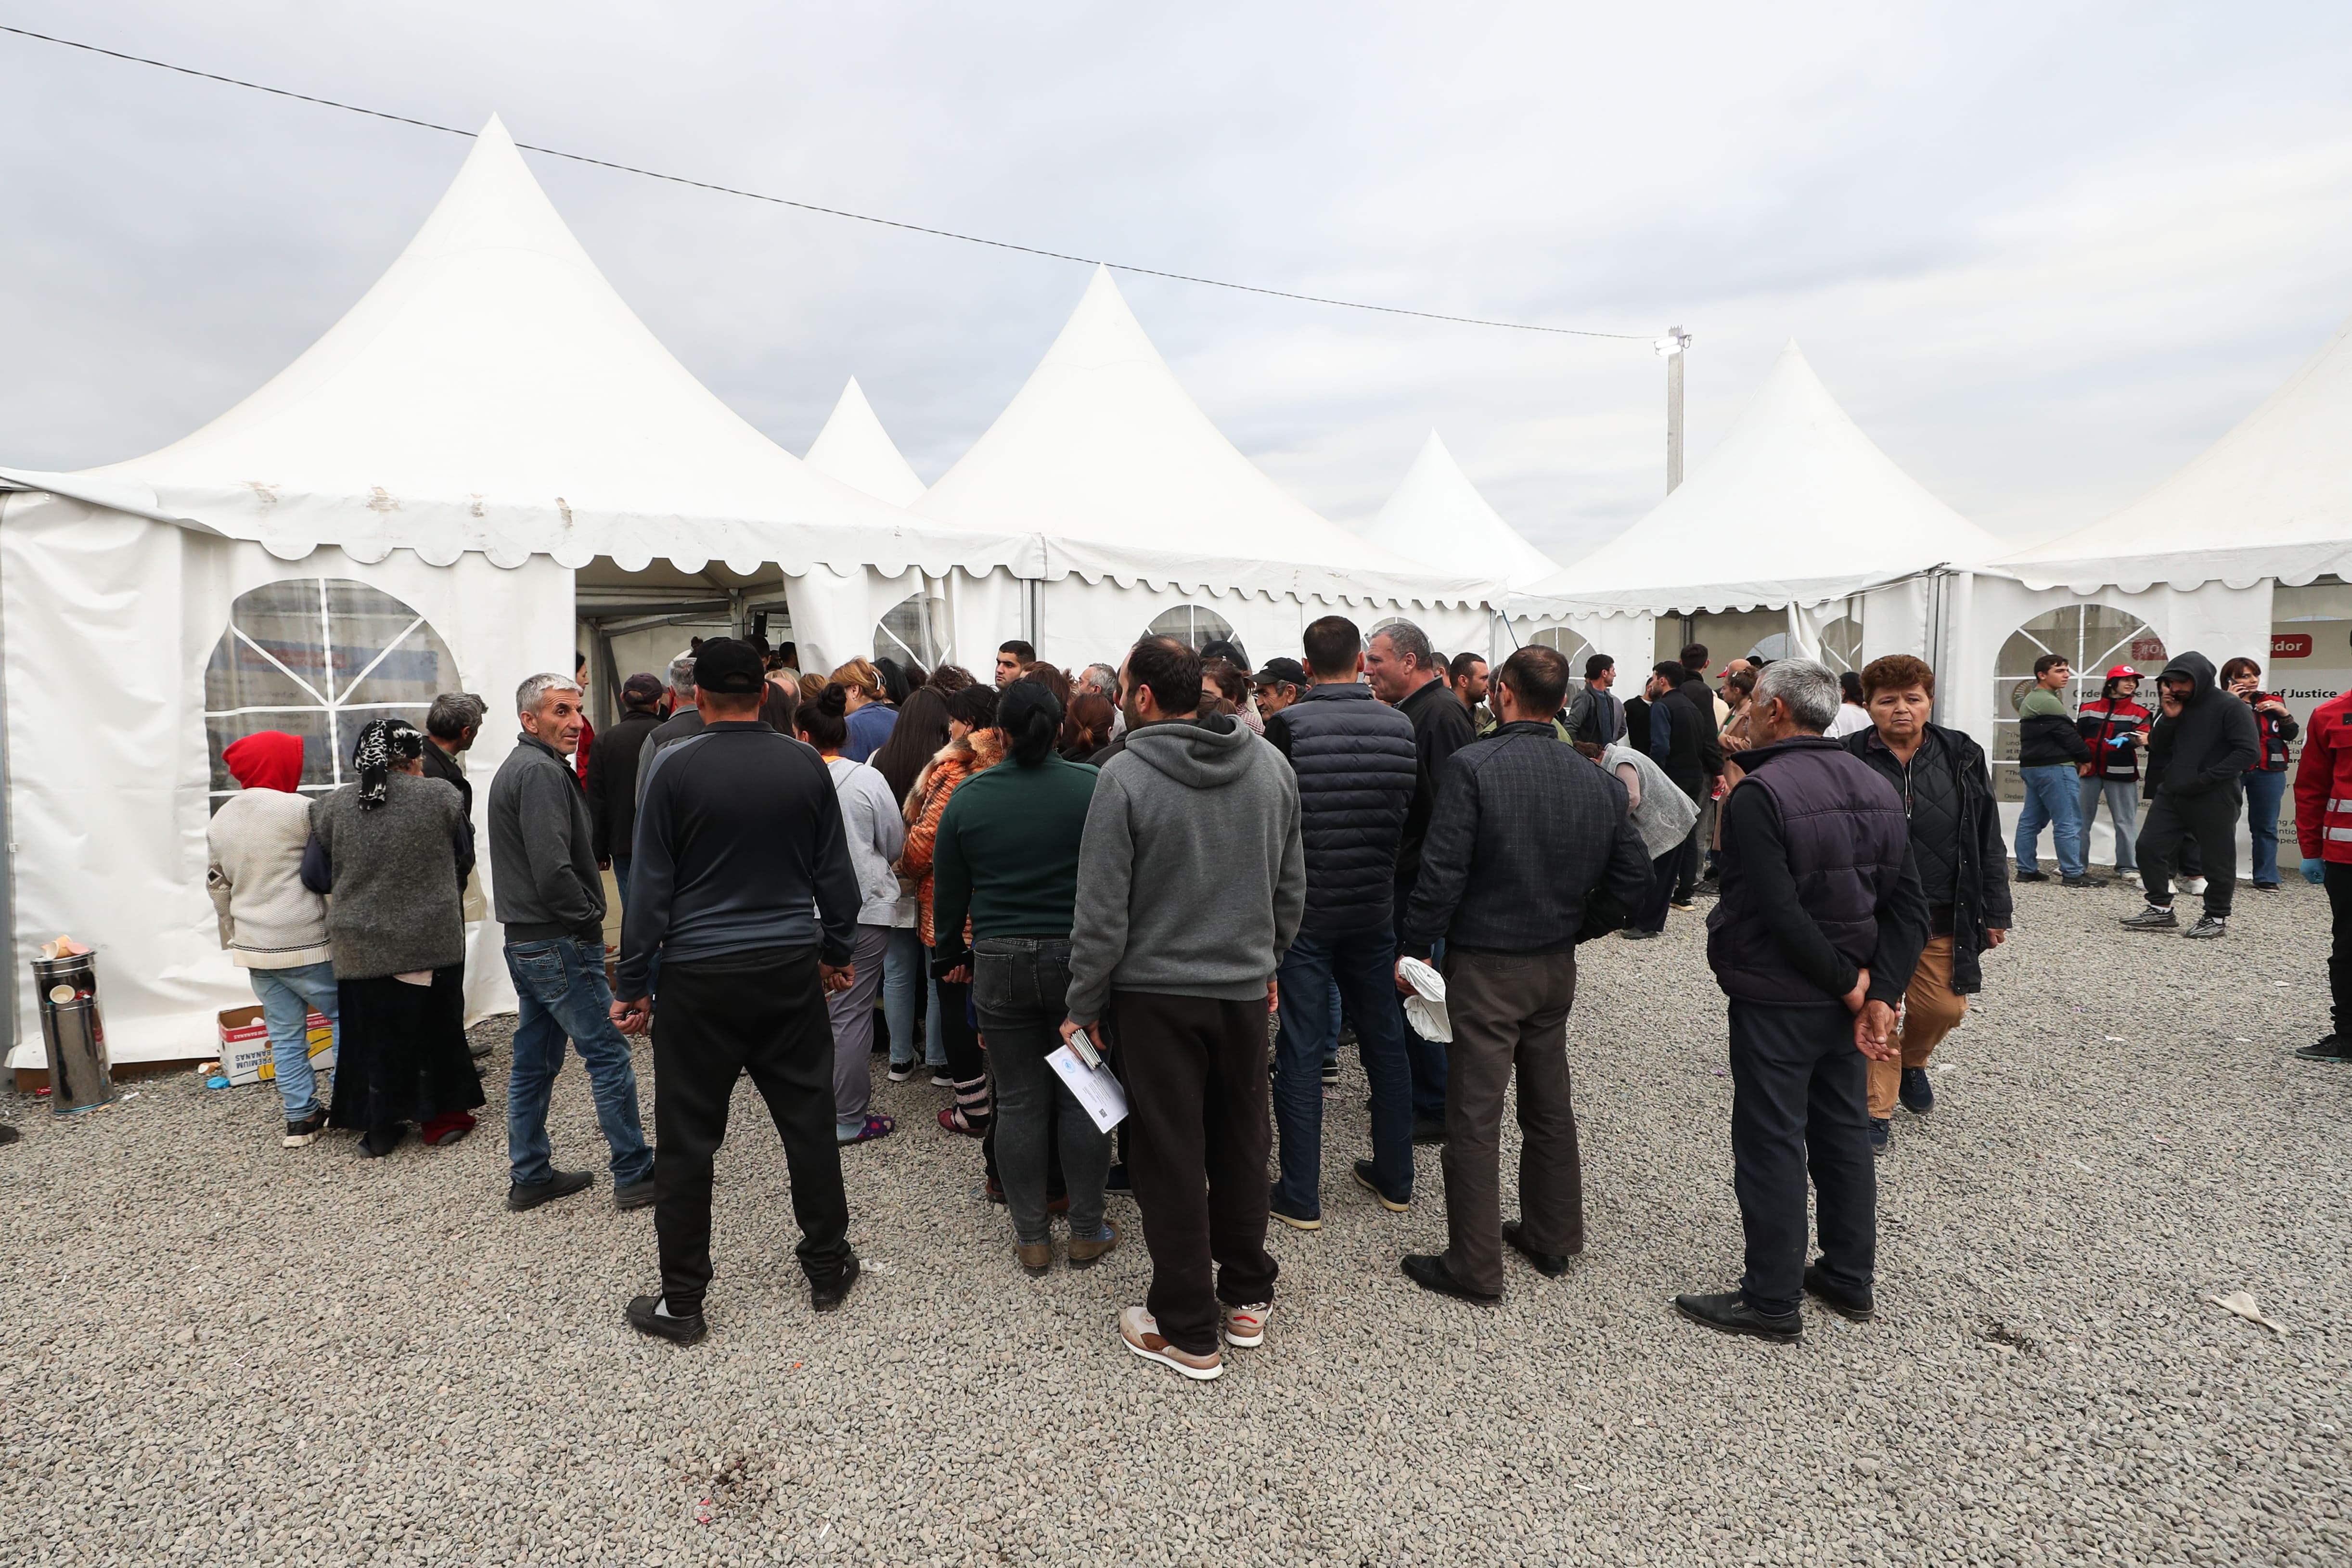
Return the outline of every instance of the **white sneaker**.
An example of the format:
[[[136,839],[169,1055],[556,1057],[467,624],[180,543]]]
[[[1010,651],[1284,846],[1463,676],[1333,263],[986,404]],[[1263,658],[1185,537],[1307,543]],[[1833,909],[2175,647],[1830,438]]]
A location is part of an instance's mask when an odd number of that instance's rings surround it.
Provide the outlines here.
[[[1200,1381],[1214,1380],[1223,1374],[1222,1355],[1213,1350],[1204,1356],[1188,1352],[1172,1344],[1159,1333],[1155,1317],[1143,1306],[1130,1306],[1122,1311],[1118,1323],[1123,1342],[1134,1354],[1171,1367],[1189,1379]]]
[[[2139,874],[2137,870],[2126,870],[2118,873],[2117,879],[2125,885],[2138,887],[2144,886]]]
[[[1243,1348],[1253,1348],[1262,1344],[1271,1310],[1271,1303],[1258,1303],[1242,1307],[1225,1306],[1223,1310],[1222,1335],[1227,1344]]]
[[[2195,896],[2201,896],[2206,892],[2208,884],[2207,879],[2200,877],[2180,879],[2176,885],[2180,892]]]

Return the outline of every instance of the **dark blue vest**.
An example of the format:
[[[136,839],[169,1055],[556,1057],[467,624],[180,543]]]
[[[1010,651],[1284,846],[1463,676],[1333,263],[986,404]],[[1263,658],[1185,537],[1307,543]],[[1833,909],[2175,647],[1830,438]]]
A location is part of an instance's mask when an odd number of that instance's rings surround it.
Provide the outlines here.
[[[1817,736],[1800,736],[1738,756],[1747,773],[1736,789],[1762,788],[1778,805],[1798,901],[1840,953],[1859,967],[1867,963],[1878,942],[1877,910],[1898,884],[1908,834],[1901,798],[1883,776],[1836,742]],[[1742,860],[1727,835],[1719,859],[1720,899],[1708,919],[1708,960],[1726,993],[1734,999],[1773,1005],[1817,1005],[1834,1000],[1785,965],[1761,911],[1754,909]]]

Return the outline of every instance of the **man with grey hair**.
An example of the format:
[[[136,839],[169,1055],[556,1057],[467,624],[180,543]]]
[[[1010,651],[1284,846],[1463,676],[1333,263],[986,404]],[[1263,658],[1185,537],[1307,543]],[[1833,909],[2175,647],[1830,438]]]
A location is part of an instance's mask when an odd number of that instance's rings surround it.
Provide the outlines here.
[[[691,652],[678,656],[669,666],[668,675],[673,701],[673,712],[646,736],[638,756],[635,794],[641,806],[653,758],[660,750],[701,731],[705,721],[698,710],[695,673],[695,655]]]
[[[1364,671],[1375,695],[1412,721],[1416,758],[1416,787],[1405,819],[1394,872],[1392,921],[1401,942],[1407,908],[1419,875],[1423,840],[1432,819],[1442,770],[1453,754],[1477,738],[1469,711],[1453,694],[1425,632],[1410,621],[1395,620],[1373,631],[1364,651]],[[1405,1032],[1412,1089],[1413,1141],[1418,1143],[1443,1143],[1446,1121],[1447,1052],[1444,1042],[1429,1040],[1408,1026]]]
[[[1114,742],[1125,734],[1126,723],[1118,668],[1108,664],[1097,662],[1088,666],[1079,673],[1076,684],[1079,689],[1102,696],[1111,704],[1113,715],[1109,737]]]
[[[1722,805],[1721,900],[1708,917],[1708,962],[1728,999],[1735,1185],[1746,1237],[1746,1271],[1737,1290],[1674,1299],[1685,1316],[1716,1330],[1786,1343],[1802,1338],[1801,1298],[1809,1292],[1852,1321],[1874,1317],[1875,1191],[1866,1084],[1868,1062],[1893,1058],[1895,1017],[1929,935],[1930,918],[1909,842],[1905,801],[1874,768],[1823,735],[1842,700],[1837,679],[1821,663],[1777,660],[1759,675],[1747,711],[1751,747],[1739,754],[1744,774]],[[1807,1172],[1817,1195],[1820,1260],[1807,1267]]]
[[[520,1212],[591,1186],[593,1173],[553,1169],[546,1126],[549,1101],[569,1037],[586,1066],[602,1130],[608,1144],[616,1209],[646,1208],[654,1203],[653,1156],[644,1138],[630,1048],[610,1016],[611,996],[604,979],[604,897],[584,787],[572,763],[583,731],[582,692],[573,678],[552,672],[530,677],[516,693],[521,734],[490,785],[488,811],[496,913],[505,926],[505,957],[520,1000],[509,1091],[509,1210]]]
[[[428,742],[424,751],[425,776],[444,779],[458,791],[470,819],[473,801],[472,787],[457,758],[475,742],[488,704],[476,694],[460,692],[437,694],[429,709],[425,725]]]

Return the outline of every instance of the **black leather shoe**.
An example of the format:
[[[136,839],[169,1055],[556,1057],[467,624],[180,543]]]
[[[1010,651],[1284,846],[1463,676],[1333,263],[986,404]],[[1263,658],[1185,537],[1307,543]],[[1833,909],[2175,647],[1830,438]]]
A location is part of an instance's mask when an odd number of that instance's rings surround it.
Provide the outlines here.
[[[1424,1289],[1480,1304],[1492,1304],[1500,1300],[1500,1294],[1474,1291],[1456,1281],[1447,1268],[1442,1257],[1435,1255],[1407,1255],[1402,1260],[1402,1271]]]
[[[1742,1292],[1735,1291],[1707,1295],[1676,1295],[1674,1306],[1690,1320],[1722,1332],[1754,1337],[1776,1343],[1799,1343],[1802,1337],[1802,1313],[1793,1312],[1781,1316],[1767,1316],[1757,1311],[1747,1301]]]
[[[2352,1042],[2347,1042],[2337,1034],[2333,1032],[2310,1046],[2296,1048],[2293,1054],[2299,1058],[2318,1061],[2336,1061],[2352,1060]]]
[[[523,1212],[590,1187],[594,1180],[593,1173],[586,1171],[556,1171],[549,1181],[531,1184],[510,1184],[505,1205],[510,1212]]]
[[[1803,1272],[1802,1280],[1804,1289],[1835,1312],[1853,1322],[1869,1322],[1875,1319],[1873,1293],[1866,1289],[1856,1293],[1831,1281],[1818,1265],[1809,1265]]]
[[[615,1187],[614,1195],[615,1211],[625,1212],[649,1207],[656,1202],[657,1194],[655,1180],[650,1172],[637,1182]]]
[[[1445,1122],[1443,1118],[1430,1118],[1416,1116],[1412,1123],[1412,1141],[1416,1145],[1443,1144],[1446,1139]]]
[[[828,1311],[839,1309],[861,1271],[857,1258],[853,1254],[839,1274],[826,1281],[811,1280],[811,1297],[813,1310]]]
[[[657,1296],[638,1296],[631,1300],[625,1310],[625,1320],[640,1331],[681,1344],[690,1344],[703,1339],[707,1332],[706,1320],[699,1310],[681,1316],[664,1315],[656,1310],[663,1299]]]
[[[1527,1243],[1521,1221],[1505,1221],[1501,1227],[1501,1235],[1506,1243],[1520,1253],[1541,1273],[1548,1277],[1558,1278],[1568,1272],[1574,1254],[1559,1254],[1538,1251]]]

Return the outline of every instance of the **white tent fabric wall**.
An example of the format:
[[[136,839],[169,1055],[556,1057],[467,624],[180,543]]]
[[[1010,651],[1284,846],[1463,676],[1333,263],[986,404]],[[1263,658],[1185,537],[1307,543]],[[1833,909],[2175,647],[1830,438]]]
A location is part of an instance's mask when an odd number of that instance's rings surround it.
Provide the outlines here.
[[[854,376],[803,458],[810,468],[895,506],[910,506],[927,489],[886,431]]]
[[[1457,573],[1465,567],[1488,572],[1512,589],[1523,588],[1558,574],[1559,564],[1529,543],[1494,510],[1460,468],[1436,431],[1432,431],[1400,484],[1378,514],[1360,530],[1363,539],[1437,570]]]
[[[513,743],[514,726],[499,713],[520,679],[540,669],[570,668],[572,573],[541,555],[509,571],[473,554],[440,567],[403,550],[369,563],[331,547],[290,563],[249,542],[222,540],[49,495],[0,496],[0,647],[5,670],[8,830],[14,882],[13,973],[19,978],[12,1067],[38,1067],[44,1058],[35,999],[22,978],[38,943],[68,933],[96,949],[110,1054],[121,1062],[212,1056],[217,1049],[215,1014],[253,1002],[248,982],[219,949],[215,914],[204,887],[211,767],[205,714],[207,665],[239,595],[263,584],[323,578],[367,583],[421,614],[455,656],[460,680],[492,702],[492,716],[467,763],[477,785],[477,836],[489,778]],[[468,927],[467,1006],[471,1016],[513,1009],[495,919]],[[90,707],[93,693],[107,694],[102,716]],[[490,875],[486,853],[478,874],[486,894]]]

